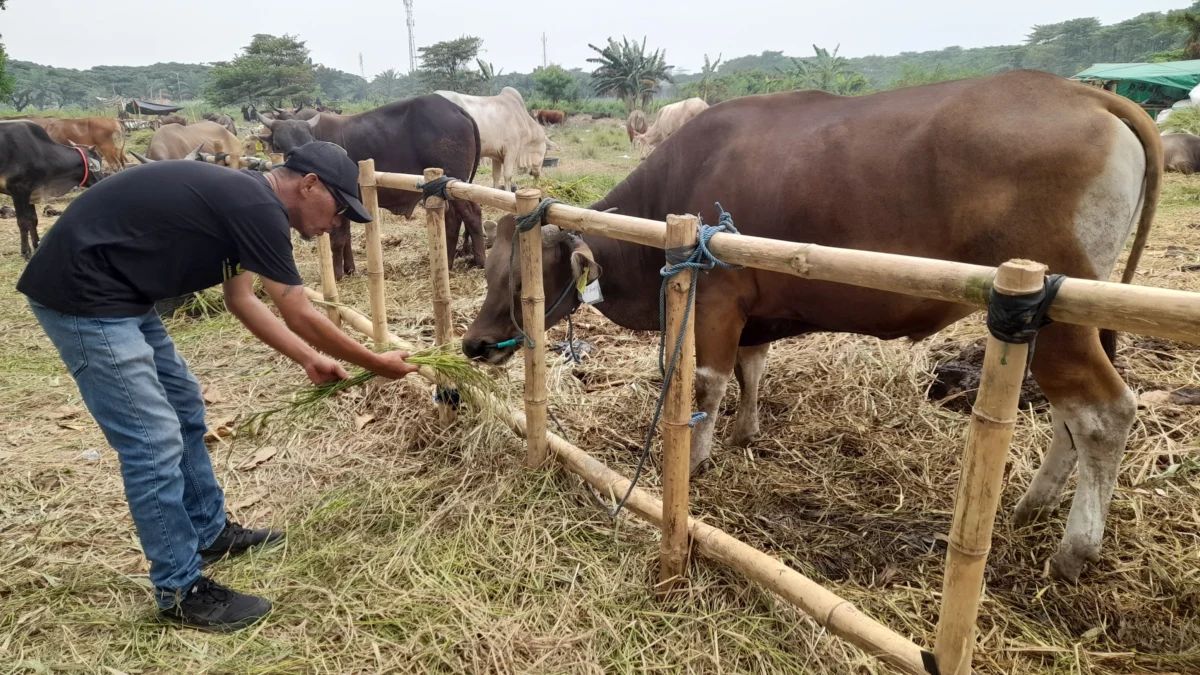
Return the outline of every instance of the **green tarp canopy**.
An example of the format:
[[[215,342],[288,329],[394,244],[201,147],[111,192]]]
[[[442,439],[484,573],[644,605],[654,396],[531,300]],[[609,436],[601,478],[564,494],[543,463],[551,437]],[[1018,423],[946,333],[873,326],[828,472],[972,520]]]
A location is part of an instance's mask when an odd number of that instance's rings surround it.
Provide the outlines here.
[[[1191,90],[1200,84],[1200,60],[1152,63],[1096,64],[1071,79],[1094,81],[1116,82],[1116,93],[1146,106],[1167,107],[1177,101],[1187,99]]]

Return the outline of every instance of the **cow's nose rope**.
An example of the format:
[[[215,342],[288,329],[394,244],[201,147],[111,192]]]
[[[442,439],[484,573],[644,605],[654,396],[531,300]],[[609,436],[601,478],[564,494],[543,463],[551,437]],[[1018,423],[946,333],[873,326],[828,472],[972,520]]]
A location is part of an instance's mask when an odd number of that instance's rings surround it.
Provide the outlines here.
[[[694,301],[700,271],[706,271],[718,268],[737,270],[743,267],[726,263],[716,258],[708,248],[708,243],[715,234],[722,232],[739,234],[730,215],[717,203],[719,215],[717,225],[710,226],[698,221],[698,240],[695,246],[665,249],[667,265],[659,272],[663,279],[659,293],[660,325],[659,364],[663,379],[663,385],[637,466],[626,493],[611,510],[605,507],[610,517],[615,518],[633,492],[643,471],[661,415],[671,378],[675,370]],[[666,338],[665,309],[667,284],[670,278],[688,269],[696,270],[691,279],[687,304],[679,332],[669,360],[664,363]],[[693,426],[708,417],[705,412],[693,412],[689,426]]]

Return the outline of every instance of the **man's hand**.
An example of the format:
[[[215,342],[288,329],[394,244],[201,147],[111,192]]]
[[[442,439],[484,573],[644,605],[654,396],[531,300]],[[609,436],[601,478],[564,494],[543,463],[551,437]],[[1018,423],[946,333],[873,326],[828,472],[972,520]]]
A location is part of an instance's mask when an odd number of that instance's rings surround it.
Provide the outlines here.
[[[348,372],[336,361],[316,353],[311,360],[304,364],[305,371],[313,384],[321,384],[332,381],[348,379]]]
[[[404,377],[408,374],[419,370],[418,366],[413,365],[406,363],[404,359],[410,356],[410,353],[406,351],[391,351],[379,355],[379,362],[376,366],[371,368],[371,371],[383,377],[390,379],[399,379]]]

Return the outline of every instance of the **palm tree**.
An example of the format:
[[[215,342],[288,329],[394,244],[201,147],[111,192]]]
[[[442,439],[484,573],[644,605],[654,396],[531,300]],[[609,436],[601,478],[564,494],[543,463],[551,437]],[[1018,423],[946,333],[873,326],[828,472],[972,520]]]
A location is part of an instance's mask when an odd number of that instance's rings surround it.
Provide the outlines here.
[[[838,56],[840,45],[831,52],[827,49],[813,45],[815,56],[805,60],[793,59],[793,67],[786,72],[793,80],[793,84],[801,88],[817,89],[843,95],[854,95],[864,93],[868,87],[868,82],[862,74],[850,70],[848,59]]]
[[[704,65],[702,69],[701,78],[697,87],[697,92],[702,99],[711,104],[711,100],[714,86],[713,79],[714,74],[722,59],[723,54],[719,54],[715,61],[710,62],[708,55],[704,54]]]
[[[627,111],[631,111],[640,104],[644,108],[658,91],[658,86],[661,81],[672,82],[669,65],[665,62],[665,51],[657,50],[647,56],[645,52],[645,37],[642,43],[631,42],[623,36],[621,43],[610,37],[607,46],[602,48],[589,44],[590,48],[597,52],[598,56],[586,60],[599,65],[592,74],[594,88],[599,92],[614,95],[625,103]]]
[[[1184,48],[1184,54],[1187,59],[1200,59],[1200,13],[1192,11],[1179,11],[1169,15],[1169,21],[1185,29],[1187,33]]]
[[[376,92],[388,100],[393,100],[399,98],[398,93],[401,75],[394,69],[390,68],[376,75],[372,82],[372,85]]]

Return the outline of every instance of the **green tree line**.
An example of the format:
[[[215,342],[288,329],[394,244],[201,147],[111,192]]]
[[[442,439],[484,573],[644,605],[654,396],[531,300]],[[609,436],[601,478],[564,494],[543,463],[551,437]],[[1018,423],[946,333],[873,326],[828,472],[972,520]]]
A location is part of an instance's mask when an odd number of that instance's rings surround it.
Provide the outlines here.
[[[591,71],[552,65],[526,73],[507,73],[479,57],[484,40],[468,35],[420,48],[420,69],[411,75],[389,68],[367,78],[314,63],[304,42],[295,36],[259,34],[231,60],[209,64],[160,63],[149,66],[100,66],[83,70],[50,67],[6,58],[0,44],[0,99],[18,110],[70,107],[96,109],[98,97],[165,98],[182,102],[202,99],[221,107],[250,102],[262,105],[306,105],[319,98],[328,104],[350,104],[365,107],[441,89],[487,95],[514,86],[527,100],[574,109],[577,101],[603,96],[620,102],[625,110],[648,107],[654,98],[700,96],[712,103],[740,96],[812,87],[849,95],[884,89],[1033,67],[1068,77],[1098,62],[1173,60],[1200,56],[1200,0],[1187,9],[1168,12],[1148,12],[1108,26],[1093,17],[1033,26],[1022,44],[966,49],[956,47],[888,56],[844,57],[838,49],[814,45],[812,55],[790,56],[775,50],[728,59],[707,57],[700,73],[684,73],[669,66],[664,52],[623,36],[592,46]]]

